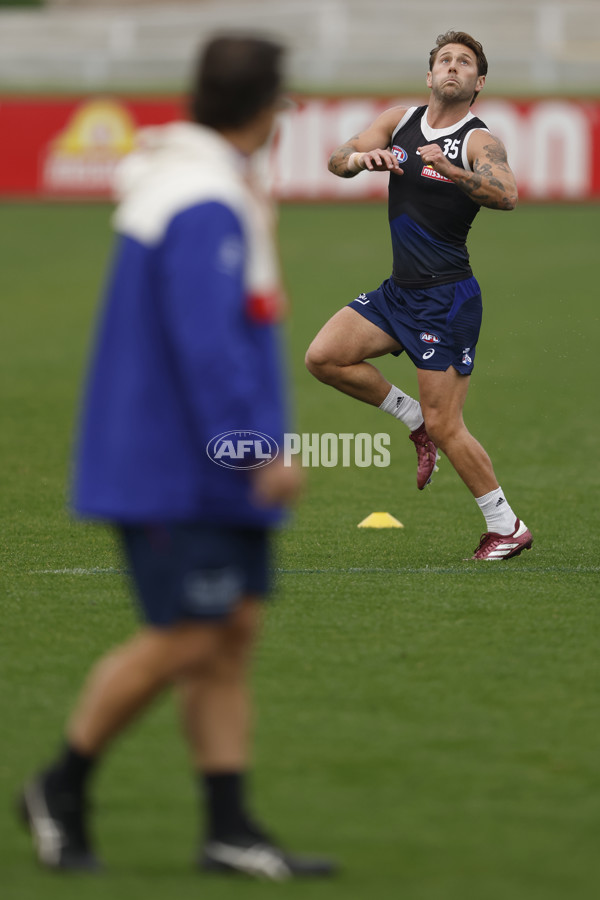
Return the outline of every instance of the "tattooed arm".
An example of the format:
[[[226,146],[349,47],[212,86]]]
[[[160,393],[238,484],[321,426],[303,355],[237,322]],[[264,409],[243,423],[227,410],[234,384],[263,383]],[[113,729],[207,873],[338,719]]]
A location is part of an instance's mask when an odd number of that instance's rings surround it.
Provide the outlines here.
[[[329,171],[341,177],[349,178],[366,169],[370,171],[392,171],[398,174],[402,174],[402,170],[399,166],[396,156],[390,150],[390,142],[394,130],[406,111],[403,107],[395,107],[385,111],[365,130],[354,136],[331,155],[328,165]]]
[[[494,209],[509,210],[514,209],[517,203],[518,195],[515,179],[508,163],[505,147],[499,139],[482,130],[476,130],[471,136],[468,147],[468,157],[472,172],[455,166],[445,157],[437,143],[418,148],[424,163],[432,165],[438,172],[451,180],[478,204]]]

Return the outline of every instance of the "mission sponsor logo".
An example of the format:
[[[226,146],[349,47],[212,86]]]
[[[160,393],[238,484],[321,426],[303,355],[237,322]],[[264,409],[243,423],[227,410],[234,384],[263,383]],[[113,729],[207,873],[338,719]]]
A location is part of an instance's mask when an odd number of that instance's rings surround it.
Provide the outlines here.
[[[401,147],[397,145],[392,145],[392,152],[396,157],[399,163],[403,163],[407,160],[408,156],[407,152]]]
[[[430,165],[425,165],[422,170],[421,175],[424,177],[439,181],[448,183],[452,183],[451,179],[448,178],[442,175]]]
[[[436,344],[440,342],[440,337],[435,334],[427,332],[422,332],[420,335],[420,340],[428,344]]]

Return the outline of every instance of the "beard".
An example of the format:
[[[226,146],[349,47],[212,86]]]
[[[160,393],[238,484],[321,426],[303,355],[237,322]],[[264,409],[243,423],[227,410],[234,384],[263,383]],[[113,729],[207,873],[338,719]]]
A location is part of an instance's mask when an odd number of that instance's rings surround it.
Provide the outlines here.
[[[475,85],[466,85],[457,80],[449,83],[446,81],[442,83],[432,83],[432,93],[435,98],[446,103],[461,103],[471,100],[475,91]]]

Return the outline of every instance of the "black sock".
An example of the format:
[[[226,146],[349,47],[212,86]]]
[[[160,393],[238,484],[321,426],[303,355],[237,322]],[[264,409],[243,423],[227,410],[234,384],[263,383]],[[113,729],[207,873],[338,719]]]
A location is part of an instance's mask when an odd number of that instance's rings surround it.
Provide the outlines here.
[[[81,753],[66,742],[61,753],[54,763],[46,770],[45,775],[48,786],[56,790],[83,795],[87,782],[96,763],[96,758]]]
[[[245,776],[243,772],[227,772],[225,773],[204,774],[199,777],[203,783],[206,806],[207,826],[207,834],[209,839],[221,840],[228,837],[257,832],[246,811],[245,802]]]

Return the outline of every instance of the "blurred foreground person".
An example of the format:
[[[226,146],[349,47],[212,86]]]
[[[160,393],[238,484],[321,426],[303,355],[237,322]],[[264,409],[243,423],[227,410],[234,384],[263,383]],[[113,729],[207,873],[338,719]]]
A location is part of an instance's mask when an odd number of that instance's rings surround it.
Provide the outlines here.
[[[85,396],[75,470],[74,506],[79,516],[113,522],[120,536],[144,623],[134,637],[100,660],[91,673],[66,730],[66,741],[58,758],[24,787],[20,803],[41,863],[53,869],[97,870],[100,866],[90,838],[87,810],[90,775],[113,740],[169,685],[177,686],[185,729],[205,800],[207,835],[198,857],[199,866],[212,871],[235,871],[277,880],[302,875],[328,875],[334,868],[329,862],[293,857],[276,845],[249,813],[245,785],[249,753],[248,667],[259,624],[261,601],[269,590],[269,534],[300,490],[300,470],[275,462],[241,471],[217,465],[206,453],[212,438],[227,432],[252,429],[282,442],[287,407],[278,356],[278,324],[283,307],[269,205],[252,178],[252,155],[269,141],[281,103],[283,50],[275,42],[232,34],[211,40],[201,57],[190,100],[191,120],[142,131],[140,149],[122,164],[115,224],[118,237]]]

